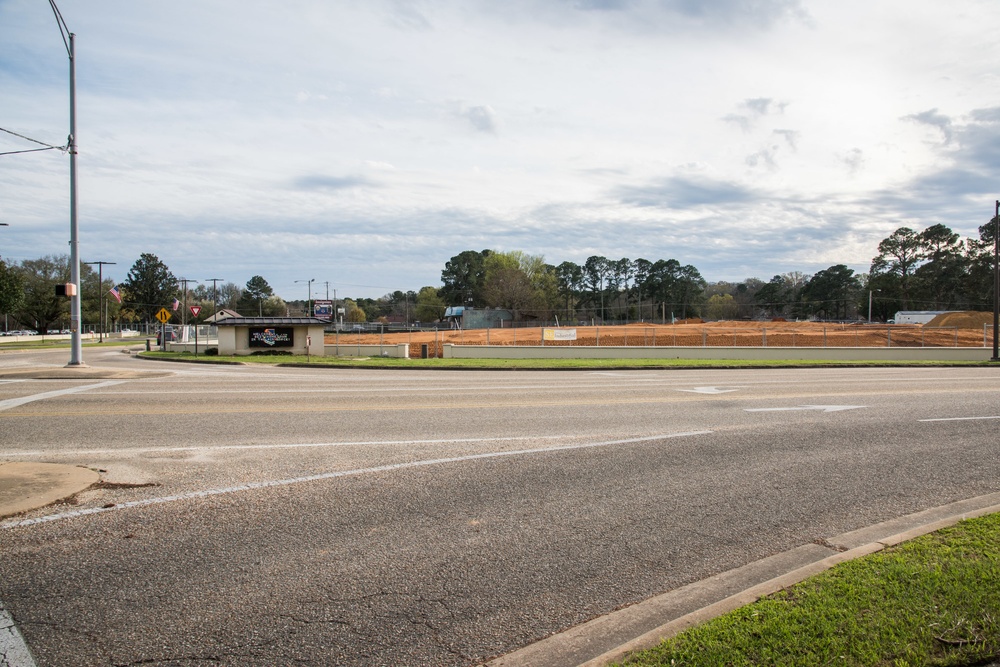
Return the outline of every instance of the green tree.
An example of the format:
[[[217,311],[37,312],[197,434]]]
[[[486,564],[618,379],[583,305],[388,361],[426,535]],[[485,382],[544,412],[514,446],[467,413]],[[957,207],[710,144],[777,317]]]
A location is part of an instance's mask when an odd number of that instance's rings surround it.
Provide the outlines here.
[[[804,287],[801,298],[809,304],[811,312],[828,319],[847,319],[852,316],[856,316],[856,306],[861,287],[861,283],[853,270],[842,264],[830,267],[815,274]],[[851,310],[852,303],[855,307],[853,314]]]
[[[352,323],[363,323],[368,321],[366,311],[355,301],[351,299],[344,299],[343,301],[345,312],[345,321]]]
[[[17,269],[23,288],[23,296],[20,306],[15,313],[18,320],[23,324],[33,327],[41,333],[47,331],[51,324],[59,322],[64,323],[69,321],[69,298],[55,296],[55,285],[69,283],[70,277],[69,256],[48,256],[33,260],[24,260]]]
[[[871,283],[887,297],[895,297],[899,299],[904,310],[910,308],[912,277],[917,267],[924,258],[925,251],[918,233],[907,227],[900,227],[888,237],[879,243],[877,256],[873,259],[870,269]]]
[[[239,304],[243,291],[238,285],[232,282],[228,282],[218,285],[216,305],[216,310],[226,309],[239,311]]]
[[[24,299],[24,281],[22,275],[13,267],[9,267],[0,257],[0,313],[14,313],[18,311]]]
[[[611,268],[611,261],[602,256],[593,255],[587,258],[583,266],[583,283],[586,294],[586,301],[592,309],[598,309],[600,318],[603,322],[605,315],[606,284]]]
[[[484,260],[485,279],[483,289],[483,297],[487,306],[510,309],[515,319],[519,319],[528,311],[536,317],[550,319],[558,300],[558,283],[554,268],[546,264],[543,257],[539,255],[529,255],[519,250],[500,253],[493,253]]]
[[[288,305],[280,296],[272,295],[263,300],[258,311],[262,316],[269,317],[276,317],[287,316],[289,310]],[[305,303],[301,302],[304,308]]]
[[[994,299],[994,241],[996,234],[997,218],[993,217],[990,221],[979,227],[979,239],[967,239],[965,252],[967,265],[966,286],[966,292],[969,296],[971,303],[981,310],[992,310]]]
[[[417,321],[424,322],[433,322],[438,320],[444,316],[444,312],[446,307],[445,302],[440,296],[437,288],[426,286],[420,289],[416,297],[415,310],[415,314]]]
[[[926,262],[917,267],[913,275],[914,289],[923,306],[933,309],[968,308],[969,302],[966,286],[966,277],[969,263],[964,253],[964,246],[959,235],[943,224],[936,224],[927,228],[918,235]]]
[[[251,312],[256,311],[257,316],[263,316],[264,302],[274,295],[273,290],[266,280],[259,275],[255,275],[247,282],[240,298],[238,310],[253,313]]]
[[[132,307],[143,321],[149,324],[155,319],[155,315],[161,308],[170,306],[179,293],[176,277],[157,256],[149,253],[143,253],[130,269],[126,281],[124,282]]]
[[[484,305],[482,292],[485,281],[485,272],[484,261],[492,254],[491,250],[485,249],[481,251],[466,250],[453,257],[446,263],[441,275],[443,286],[439,290],[439,295],[448,305],[480,306]]]
[[[716,293],[709,298],[706,304],[706,319],[713,320],[731,320],[736,319],[738,311],[738,306],[732,294],[726,293]]]
[[[557,292],[560,297],[565,300],[565,312],[567,317],[574,316],[574,307],[577,302],[583,279],[583,272],[581,266],[569,261],[564,261],[554,268],[554,274],[556,278]]]
[[[789,305],[792,301],[793,288],[789,280],[780,275],[775,275],[770,281],[759,288],[754,295],[754,304],[768,317],[776,317],[785,315]]]

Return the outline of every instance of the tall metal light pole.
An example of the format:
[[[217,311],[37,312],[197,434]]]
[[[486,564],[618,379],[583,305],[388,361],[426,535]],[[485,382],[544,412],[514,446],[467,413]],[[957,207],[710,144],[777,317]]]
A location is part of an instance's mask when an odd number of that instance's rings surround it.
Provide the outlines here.
[[[75,35],[70,32],[54,0],[49,0],[68,54],[69,60],[70,130],[67,146],[70,157],[70,216],[71,220],[70,241],[70,259],[71,281],[76,287],[75,293],[71,297],[71,357],[68,366],[85,366],[82,358],[80,273],[79,242],[78,238],[76,158],[77,154],[76,127],[75,70]]]
[[[994,223],[994,299],[993,322],[993,348],[991,361],[996,362],[1000,362],[1000,339],[997,338],[1000,333],[1000,200],[996,200]]]
[[[224,279],[218,278],[213,278],[209,279],[204,279],[203,283],[211,281],[213,284],[213,306],[212,317],[214,318],[217,313],[217,283]]]
[[[317,279],[313,279],[305,280],[297,280],[293,282],[297,283],[306,282],[308,283],[308,293],[307,312],[307,316],[312,316],[311,307],[311,284]]]
[[[103,265],[115,265],[117,262],[97,261],[92,262],[83,262],[84,264],[91,265],[99,265],[99,282],[98,286],[99,294],[99,319],[100,325],[99,338],[99,342],[103,342],[103,335],[105,327],[104,316],[104,306],[103,273],[102,275]]]
[[[187,296],[188,292],[188,283],[192,282],[196,283],[199,281],[184,278],[180,278],[176,280],[183,285],[182,327],[186,327]]]

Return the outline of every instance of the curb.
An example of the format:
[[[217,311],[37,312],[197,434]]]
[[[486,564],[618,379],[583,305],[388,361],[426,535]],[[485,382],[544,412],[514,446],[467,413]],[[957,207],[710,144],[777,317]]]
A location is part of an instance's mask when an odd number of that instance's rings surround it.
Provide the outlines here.
[[[651,648],[689,628],[739,608],[840,564],[956,524],[962,520],[1000,512],[1000,492],[944,505],[794,548],[790,550],[676,589],[584,623],[484,663],[485,667],[603,667],[623,660],[632,652]]]

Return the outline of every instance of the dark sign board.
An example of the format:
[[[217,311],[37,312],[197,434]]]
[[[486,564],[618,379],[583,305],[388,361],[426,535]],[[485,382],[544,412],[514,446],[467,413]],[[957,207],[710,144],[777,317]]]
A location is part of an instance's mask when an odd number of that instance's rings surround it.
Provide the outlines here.
[[[291,327],[249,327],[249,347],[254,348],[266,348],[293,347],[294,329]]]

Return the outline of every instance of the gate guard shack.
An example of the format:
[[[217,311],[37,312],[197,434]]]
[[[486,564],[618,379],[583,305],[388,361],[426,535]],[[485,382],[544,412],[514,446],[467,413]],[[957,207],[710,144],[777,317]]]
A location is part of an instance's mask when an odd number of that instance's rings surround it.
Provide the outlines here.
[[[294,354],[324,356],[324,327],[330,324],[328,320],[311,317],[229,317],[218,321],[218,346],[220,355],[250,355],[256,352],[271,350],[285,351]]]

